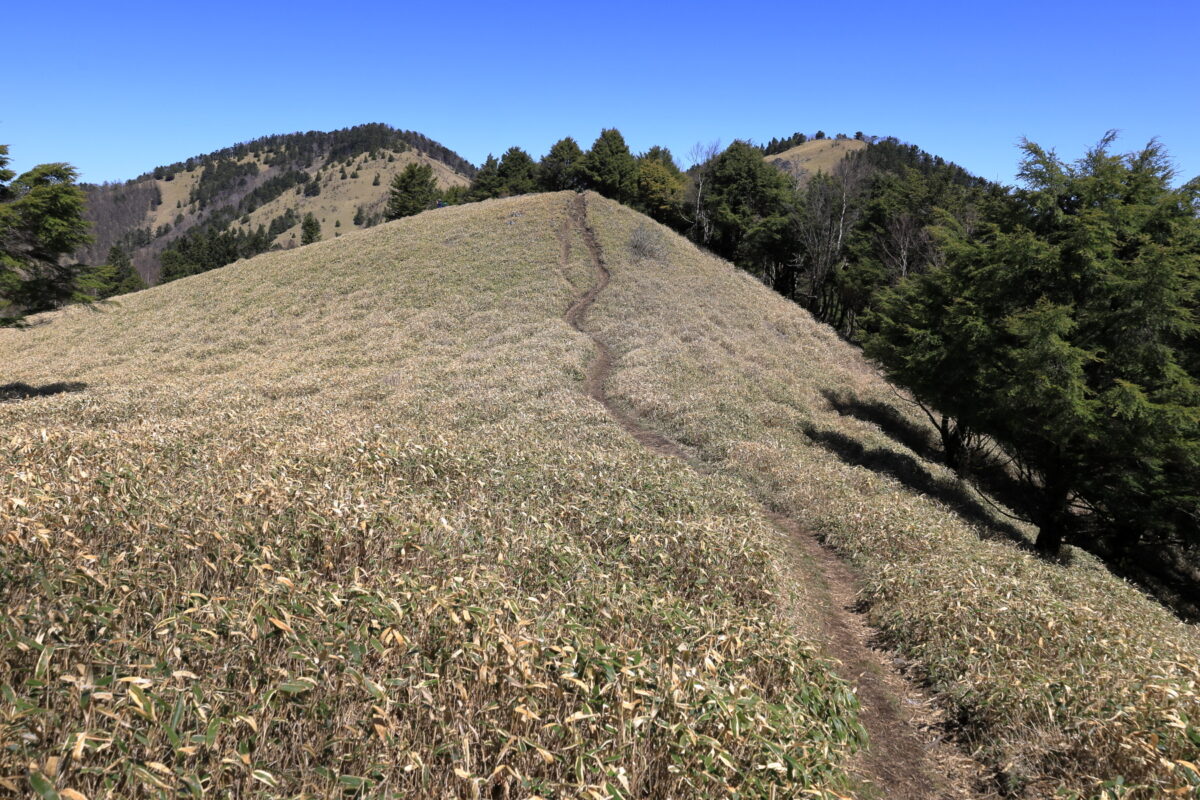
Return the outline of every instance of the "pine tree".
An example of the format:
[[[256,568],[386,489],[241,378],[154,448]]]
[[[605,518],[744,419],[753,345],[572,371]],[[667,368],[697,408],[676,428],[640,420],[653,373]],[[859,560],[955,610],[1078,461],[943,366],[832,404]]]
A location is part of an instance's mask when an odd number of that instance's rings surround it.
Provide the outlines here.
[[[587,186],[606,196],[623,203],[630,203],[635,199],[637,190],[637,163],[618,129],[604,129],[580,163],[580,174]]]
[[[478,201],[502,196],[503,190],[503,182],[499,174],[499,163],[493,155],[489,154],[483,166],[478,170],[468,193],[470,201]]]
[[[1113,155],[1111,134],[1074,165],[1027,141],[1020,175],[1026,187],[1007,196],[990,222],[973,231],[949,218],[936,231],[944,266],[910,278],[883,295],[867,343],[868,353],[882,363],[889,376],[966,429],[984,433],[1000,443],[1015,460],[1030,500],[1024,511],[1039,528],[1037,548],[1055,554],[1084,506],[1129,546],[1182,520],[1196,520],[1200,491],[1200,384],[1185,366],[1186,353],[1196,347],[1200,221],[1188,195],[1169,186],[1171,171],[1165,154],[1155,142],[1136,154]]]
[[[98,300],[145,289],[146,285],[133,267],[130,257],[121,247],[114,245],[109,250],[105,264],[90,269],[80,276],[79,283],[81,289]]]
[[[404,170],[393,178],[390,189],[390,194],[385,217],[390,220],[413,215],[432,207],[437,197],[437,186],[430,163],[414,163],[407,164]]]
[[[539,185],[542,191],[552,191],[573,190],[580,187],[579,167],[583,157],[583,152],[576,141],[569,136],[556,142],[542,159],[539,165],[538,175]]]
[[[0,317],[12,320],[24,314],[49,310],[73,299],[87,299],[75,289],[80,266],[67,257],[89,240],[88,224],[84,218],[84,194],[75,184],[76,170],[66,163],[42,164],[17,177],[14,171],[8,169],[8,146],[0,144]]]
[[[320,241],[322,236],[320,223],[311,212],[305,214],[301,224],[301,245],[308,245]]]
[[[658,221],[681,229],[686,223],[683,214],[683,203],[686,180],[676,164],[669,150],[655,146],[638,158],[637,206]]]
[[[498,166],[498,173],[503,189],[503,196],[512,196],[531,193],[537,191],[537,165],[525,150],[515,146],[504,153]]]

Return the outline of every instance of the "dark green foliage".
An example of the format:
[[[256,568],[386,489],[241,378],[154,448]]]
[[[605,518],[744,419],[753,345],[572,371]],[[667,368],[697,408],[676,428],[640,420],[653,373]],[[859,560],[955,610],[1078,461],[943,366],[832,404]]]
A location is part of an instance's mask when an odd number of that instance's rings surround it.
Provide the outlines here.
[[[199,179],[189,196],[190,202],[197,203],[199,208],[203,209],[217,196],[227,193],[235,188],[245,186],[249,178],[258,174],[258,165],[252,162],[244,163],[228,159],[212,160],[203,168]]]
[[[580,162],[579,175],[585,185],[603,195],[629,205],[637,196],[637,163],[620,132],[615,129],[604,129]]]
[[[272,220],[268,227],[267,233],[268,241],[273,240],[278,236],[296,225],[299,220],[297,212],[294,208],[288,208],[284,213]]]
[[[539,189],[548,192],[579,189],[581,182],[578,172],[583,153],[577,142],[572,137],[565,137],[554,144],[549,151],[540,161],[538,173]]]
[[[676,164],[669,150],[656,145],[638,158],[636,206],[655,219],[679,230],[687,225],[683,207],[686,185],[686,178]]]
[[[537,192],[537,165],[526,151],[514,146],[505,152],[500,161],[497,172],[501,182],[503,196],[512,196]]]
[[[355,226],[362,226],[366,220],[364,208],[360,204],[356,209],[355,215],[352,221]]]
[[[502,196],[503,190],[503,181],[499,173],[499,163],[493,155],[489,154],[485,162],[476,174],[469,191],[468,196],[471,201],[478,201]]]
[[[162,253],[159,282],[166,282],[218,268],[242,258],[252,257],[269,249],[273,236],[261,226],[253,233],[234,231],[208,225],[203,225],[192,229],[172,242]],[[276,228],[276,222],[272,221],[272,229]]]
[[[8,310],[0,309],[0,315],[8,318],[52,309],[72,299],[86,299],[76,290],[76,279],[81,266],[66,257],[89,241],[88,224],[84,218],[84,192],[75,184],[76,170],[66,163],[42,164],[19,176],[8,168],[8,145],[0,145],[0,301],[9,305]]]
[[[80,276],[79,283],[81,289],[96,299],[103,299],[144,289],[146,285],[134,268],[128,253],[115,245],[110,250],[105,264],[89,269]]]
[[[373,186],[381,186],[381,175],[377,172],[374,176],[372,183]]]
[[[449,187],[442,192],[441,199],[448,205],[459,205],[468,202],[468,187],[459,185]]]
[[[249,213],[282,195],[286,191],[306,183],[309,179],[307,173],[299,170],[293,170],[269,178],[243,197],[238,204],[238,210]]]
[[[301,224],[301,245],[306,245],[321,241],[321,226],[319,222],[312,213],[306,213]]]
[[[809,139],[804,133],[798,132],[790,136],[783,139],[772,138],[763,150],[763,154],[767,156],[780,153],[804,143]]]
[[[437,198],[437,186],[432,167],[427,163],[409,163],[404,170],[393,178],[390,188],[390,193],[385,214],[388,221],[416,214],[433,206]]]
[[[1186,353],[1196,348],[1200,223],[1186,193],[1169,188],[1171,173],[1165,154],[1156,142],[1129,156],[1111,154],[1112,135],[1071,166],[1028,142],[1020,174],[1027,188],[1008,194],[977,229],[947,216],[936,232],[944,265],[907,279],[882,296],[866,346],[892,378],[965,428],[992,436],[1016,459],[1029,501],[1022,510],[1039,526],[1038,548],[1054,554],[1084,507],[1127,547],[1147,535],[1160,538],[1177,531],[1195,531],[1200,473],[1200,386],[1186,368]]]
[[[790,295],[791,274],[787,267],[794,257],[795,241],[792,231],[797,199],[788,176],[763,161],[761,150],[743,141],[735,141],[708,166],[708,189],[702,201],[703,210],[712,227],[708,245],[714,252],[771,281],[779,291]]]

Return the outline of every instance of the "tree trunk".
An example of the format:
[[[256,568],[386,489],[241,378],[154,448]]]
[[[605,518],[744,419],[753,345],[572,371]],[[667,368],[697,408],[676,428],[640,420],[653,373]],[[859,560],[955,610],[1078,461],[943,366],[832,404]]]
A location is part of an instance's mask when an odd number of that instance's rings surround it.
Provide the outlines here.
[[[1043,489],[1043,499],[1041,512],[1038,516],[1039,531],[1035,543],[1035,549],[1044,556],[1057,557],[1060,553],[1062,544],[1069,525],[1070,515],[1068,502],[1070,494],[1069,484],[1060,475],[1047,481]]]
[[[1039,528],[1038,534],[1035,543],[1035,549],[1041,554],[1048,557],[1056,557],[1060,554],[1064,531],[1061,525],[1043,523]]]

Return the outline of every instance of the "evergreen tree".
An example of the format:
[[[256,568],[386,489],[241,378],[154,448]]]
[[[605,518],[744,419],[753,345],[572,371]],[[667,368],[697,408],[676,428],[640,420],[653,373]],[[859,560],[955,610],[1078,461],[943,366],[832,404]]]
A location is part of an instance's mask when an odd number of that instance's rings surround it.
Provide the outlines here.
[[[391,220],[413,215],[432,207],[437,198],[438,191],[431,164],[414,162],[407,165],[404,170],[395,176],[391,182],[390,193],[386,211],[386,219]]]
[[[503,189],[504,196],[512,196],[532,193],[537,190],[537,165],[526,151],[514,145],[502,157],[498,167],[498,173]]]
[[[793,274],[790,267],[796,247],[795,238],[792,233],[797,199],[789,179],[779,170],[766,163],[758,149],[744,141],[735,141],[708,166],[708,188],[703,200],[704,211],[711,224],[710,247],[720,255],[772,282],[777,291],[787,295],[792,293]]]
[[[98,300],[145,289],[146,285],[133,267],[130,257],[121,247],[114,245],[109,250],[106,263],[85,272],[79,279],[80,288]]]
[[[472,201],[479,201],[502,196],[504,188],[502,179],[499,173],[499,163],[493,155],[489,154],[483,166],[478,170],[468,193],[468,198]]]
[[[66,258],[89,240],[88,224],[84,218],[84,194],[75,184],[76,170],[66,163],[42,164],[19,176],[8,168],[8,145],[0,145],[0,303],[8,304],[8,309],[0,308],[0,317],[11,320],[24,314],[50,310],[72,299],[87,299],[77,291],[75,283],[81,266]]]
[[[574,190],[580,187],[579,167],[584,154],[576,141],[569,136],[556,142],[542,159],[539,166],[538,176],[540,190],[549,192],[565,190]]]
[[[1196,348],[1200,221],[1186,193],[1170,189],[1171,169],[1159,144],[1126,156],[1110,154],[1111,134],[1073,166],[1027,141],[1020,175],[1026,187],[1009,195],[990,220],[975,231],[950,218],[936,231],[944,265],[910,278],[883,295],[867,343],[868,353],[882,363],[889,376],[966,429],[989,435],[1013,456],[1031,500],[1024,512],[1039,526],[1037,548],[1055,554],[1082,506],[1107,523],[1126,547],[1179,523],[1195,528],[1200,489],[1200,383],[1184,366],[1187,351]]]
[[[682,213],[686,181],[668,149],[655,146],[638,158],[636,205],[643,211],[658,221],[676,228],[681,228],[687,223]]]
[[[606,196],[626,204],[631,203],[637,196],[637,163],[620,132],[616,128],[603,130],[581,162],[579,172],[586,186]]]
[[[306,245],[321,241],[321,226],[319,222],[312,213],[306,213],[301,224],[301,245]]]

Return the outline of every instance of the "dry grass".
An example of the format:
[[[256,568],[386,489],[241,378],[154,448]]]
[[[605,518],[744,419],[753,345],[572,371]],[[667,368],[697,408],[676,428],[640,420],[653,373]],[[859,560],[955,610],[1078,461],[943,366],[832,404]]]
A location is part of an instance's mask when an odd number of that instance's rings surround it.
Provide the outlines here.
[[[299,219],[311,212],[321,222],[323,239],[335,238],[336,234],[345,235],[357,228],[352,222],[360,205],[368,216],[382,216],[386,206],[391,180],[410,163],[422,163],[431,165],[439,189],[469,185],[470,181],[443,163],[413,150],[397,153],[381,150],[373,160],[369,155],[357,155],[349,167],[343,163],[321,168],[321,194],[314,197],[305,197],[294,189],[251,212],[249,224],[232,226],[252,233],[260,225],[266,225],[289,208],[295,208]],[[300,243],[300,228],[298,224],[277,236],[275,243],[285,246]],[[343,166],[347,175],[346,180],[339,177]],[[378,187],[373,182],[377,173],[381,177]],[[308,170],[316,175],[318,164]],[[388,163],[389,156],[395,160]]]
[[[854,139],[822,139],[808,141],[780,153],[764,157],[764,160],[777,166],[802,181],[819,172],[830,173],[837,164],[849,154],[866,148],[866,142]]]
[[[199,797],[817,797],[846,785],[840,765],[859,737],[854,698],[809,646],[781,624],[766,526],[751,498],[730,479],[700,476],[643,450],[578,389],[594,348],[560,317],[592,277],[578,257],[561,264],[558,240],[568,196],[550,195],[444,209],[286,253],[274,253],[125,297],[96,309],[72,308],[25,332],[0,331],[3,381],[87,383],[86,389],[0,404],[0,791],[66,798]]]
[[[898,416],[918,422],[856,352],[803,312],[730,266],[663,232],[666,256],[651,265],[629,256],[627,242],[646,218],[600,200],[591,208],[614,279],[598,302],[592,324],[615,352],[612,395],[721,470],[744,479],[765,501],[819,532],[866,575],[870,617],[962,721],[966,743],[997,769],[1010,790],[1030,796],[1193,796],[1199,791],[1200,637],[1080,551],[1066,567],[1047,563],[1014,546],[1005,536],[1027,536],[978,511],[979,503],[942,468],[919,458],[875,424],[837,412],[827,398],[838,395],[862,406],[894,406]]]

